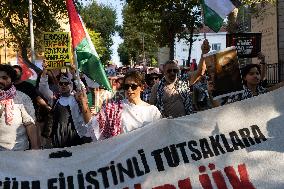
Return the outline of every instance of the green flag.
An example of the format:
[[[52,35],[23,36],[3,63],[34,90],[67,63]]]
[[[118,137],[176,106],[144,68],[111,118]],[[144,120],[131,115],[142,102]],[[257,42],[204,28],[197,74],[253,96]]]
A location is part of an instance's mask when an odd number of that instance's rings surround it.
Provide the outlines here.
[[[204,17],[204,24],[210,28],[215,32],[218,32],[222,26],[223,24],[223,22],[227,15],[235,9],[238,3],[237,1],[223,0],[202,0],[202,5]]]

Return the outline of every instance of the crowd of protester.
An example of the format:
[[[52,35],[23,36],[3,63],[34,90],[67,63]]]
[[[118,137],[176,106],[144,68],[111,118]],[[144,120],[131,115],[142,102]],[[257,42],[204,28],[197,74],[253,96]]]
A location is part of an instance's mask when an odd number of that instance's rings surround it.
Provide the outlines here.
[[[161,68],[153,68],[144,66],[126,67],[117,68],[111,65],[106,66],[106,72],[113,87],[112,92],[106,90],[82,73],[78,77],[74,67],[67,71],[57,71],[47,70],[44,62],[42,72],[38,78],[36,86],[20,80],[22,72],[21,66],[0,65],[0,151],[11,150],[22,150],[46,148],[59,148],[68,147],[105,139],[124,133],[130,132],[163,118],[174,118],[191,114],[225,104],[253,97],[283,86],[283,82],[267,89],[264,81],[265,77],[263,67],[265,59],[261,55],[259,64],[249,64],[240,70],[245,88],[237,94],[228,96],[225,101],[213,99],[212,94],[214,87],[206,74],[206,66],[202,55],[210,52],[210,45],[206,39],[201,46],[202,53],[198,66],[194,60],[187,68],[181,68],[175,60],[170,60],[163,64]],[[92,99],[88,98],[88,93],[92,94]]]

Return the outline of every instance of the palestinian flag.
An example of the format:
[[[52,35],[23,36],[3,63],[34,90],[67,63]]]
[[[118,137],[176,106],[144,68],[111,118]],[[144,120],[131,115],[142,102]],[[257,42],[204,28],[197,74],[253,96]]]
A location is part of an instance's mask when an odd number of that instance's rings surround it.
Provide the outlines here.
[[[36,83],[36,82],[38,75],[34,70],[29,67],[28,66],[24,59],[22,58],[21,53],[18,53],[17,51],[17,60],[15,64],[11,64],[13,65],[17,65],[21,67],[22,69],[22,75],[20,79],[22,81],[26,81],[34,85],[35,87]],[[38,69],[40,69],[39,67]]]
[[[20,67],[21,65],[22,71],[22,75],[20,80],[25,81],[31,78],[34,74],[30,68],[24,63],[24,60],[20,54],[18,56],[18,52],[17,54],[17,63]]]
[[[223,24],[223,22],[227,15],[232,12],[235,8],[239,6],[241,4],[236,0],[200,0],[202,1],[202,5],[204,17],[204,24],[210,28],[215,32],[218,32],[222,26]]]
[[[78,67],[80,71],[84,72],[87,76],[94,80],[102,86],[111,91],[111,87],[108,79],[105,72],[98,55],[92,42],[87,31],[86,30],[82,21],[76,10],[73,0],[66,0],[67,9],[68,13],[71,33],[72,40],[72,44],[77,56]]]

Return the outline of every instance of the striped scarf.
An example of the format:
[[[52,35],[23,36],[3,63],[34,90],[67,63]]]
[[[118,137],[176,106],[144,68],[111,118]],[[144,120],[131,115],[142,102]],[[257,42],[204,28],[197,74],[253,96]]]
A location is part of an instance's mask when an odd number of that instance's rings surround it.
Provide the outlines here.
[[[13,120],[13,114],[12,110],[14,109],[14,104],[13,99],[16,95],[16,89],[13,84],[7,91],[1,90],[0,91],[0,104],[3,106],[5,106],[5,122],[7,125],[11,125]]]
[[[178,79],[175,83],[175,88],[178,92],[182,98],[186,114],[187,115],[193,113],[192,104],[192,97],[190,92],[190,88],[187,82],[179,80]],[[164,94],[164,88],[166,84],[166,80],[167,79],[163,78],[162,79],[159,83],[157,91],[157,103],[156,105],[158,109],[162,112],[164,111],[164,106],[162,98],[163,98]]]
[[[121,123],[122,104],[121,101],[117,101],[119,102],[111,102],[106,104],[104,108],[99,112],[97,116],[101,134],[104,139],[119,135],[122,132]]]

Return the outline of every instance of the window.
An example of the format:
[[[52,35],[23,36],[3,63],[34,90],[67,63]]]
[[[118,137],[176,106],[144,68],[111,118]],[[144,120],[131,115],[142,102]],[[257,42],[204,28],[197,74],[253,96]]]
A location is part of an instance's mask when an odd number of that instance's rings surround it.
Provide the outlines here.
[[[221,43],[212,43],[212,50],[219,51],[221,48]]]

